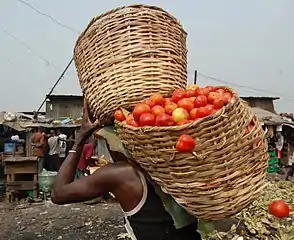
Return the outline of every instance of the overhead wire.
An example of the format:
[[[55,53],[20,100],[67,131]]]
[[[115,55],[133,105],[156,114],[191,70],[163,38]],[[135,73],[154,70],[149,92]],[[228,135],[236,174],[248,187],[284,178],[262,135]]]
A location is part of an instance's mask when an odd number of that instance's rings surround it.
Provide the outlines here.
[[[58,25],[67,29],[75,33],[80,34],[80,31],[77,30],[61,22],[55,18],[50,15],[40,11],[41,10],[39,10],[34,6],[30,3],[23,0],[15,0],[18,2],[25,5],[38,14],[43,16],[49,19]]]

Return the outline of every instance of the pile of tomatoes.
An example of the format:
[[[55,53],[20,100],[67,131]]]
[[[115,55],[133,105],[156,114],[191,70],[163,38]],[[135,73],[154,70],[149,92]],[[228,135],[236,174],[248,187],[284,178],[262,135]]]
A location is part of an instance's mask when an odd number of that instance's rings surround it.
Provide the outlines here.
[[[231,92],[221,88],[216,88],[212,86],[207,86],[203,88],[200,88],[196,85],[192,85],[184,89],[176,89],[170,98],[165,98],[159,94],[154,94],[140,103],[136,104],[133,111],[129,114],[124,113],[122,109],[118,109],[114,114],[116,120],[134,127],[153,126],[180,126],[195,121],[213,114],[229,102],[230,102],[233,96]]]

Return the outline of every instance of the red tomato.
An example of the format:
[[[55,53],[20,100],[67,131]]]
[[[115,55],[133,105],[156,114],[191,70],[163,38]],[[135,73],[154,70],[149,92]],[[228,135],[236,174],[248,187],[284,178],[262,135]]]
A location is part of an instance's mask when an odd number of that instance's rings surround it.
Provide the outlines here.
[[[209,89],[207,88],[199,88],[195,90],[195,91],[196,96],[205,95],[203,96],[208,96],[209,94]]]
[[[182,120],[176,124],[179,126],[185,125],[191,123],[192,121],[187,119],[183,119],[185,120]]]
[[[169,115],[165,113],[162,113],[156,117],[155,124],[157,126],[171,126],[175,125],[175,123],[170,115]]]
[[[139,119],[139,125],[142,126],[154,126],[155,122],[156,119],[154,115],[150,113],[145,113],[141,114],[141,115]]]
[[[278,218],[281,219],[288,217],[290,212],[290,209],[287,203],[283,200],[278,200],[271,202],[268,206],[268,212],[272,215],[273,215]]]
[[[139,127],[139,125],[136,121],[136,120],[133,119],[129,121],[128,120],[127,124],[134,127]]]
[[[208,115],[210,115],[214,112],[215,108],[214,110],[214,105],[208,104],[210,105],[205,106],[205,107],[209,113]]]
[[[165,105],[171,102],[173,102],[171,98],[165,98]]]
[[[196,144],[194,139],[190,136],[186,134],[184,134],[180,136],[177,142],[176,147],[177,151],[182,152],[189,152],[193,151],[194,147],[195,149]]]
[[[201,107],[197,109],[196,116],[198,118],[202,118],[207,116],[211,114],[210,113],[206,107]]]
[[[223,98],[225,102],[226,103],[230,102],[232,98],[232,94],[230,92],[226,92],[223,94]]]
[[[215,91],[221,95],[223,95],[225,92],[225,90],[221,88],[220,88]]]
[[[138,120],[140,118],[141,114],[146,113],[150,113],[151,111],[151,110],[150,106],[144,103],[138,103],[135,107],[133,111],[133,115],[135,120]]]
[[[189,112],[194,108],[194,102],[190,100],[192,99],[189,98],[185,98],[178,101],[178,107],[184,108],[185,109]]]
[[[152,114],[155,116],[155,117],[165,112],[165,110],[162,106],[158,105],[157,105],[155,106],[151,109]]]
[[[197,111],[198,109],[197,108],[193,108],[190,112],[190,119],[192,120],[196,120],[197,118]]]
[[[186,93],[185,90],[181,89],[177,89],[173,92],[172,96],[172,100],[176,103],[180,100],[186,97]]]
[[[114,114],[115,121],[116,120],[121,122],[124,121],[126,119],[124,115],[122,110],[121,109],[117,109]]]
[[[154,101],[153,101],[149,98],[146,99],[142,102],[148,105],[149,105],[150,108],[154,107],[156,105]]]
[[[213,103],[215,99],[219,97],[219,94],[215,92],[210,92],[207,98],[208,98],[208,102],[212,104]]]
[[[197,96],[194,102],[194,106],[197,108],[202,107],[204,107],[208,104],[207,97],[203,95],[198,95],[200,96]]]
[[[215,99],[213,103],[215,109],[219,109],[223,107],[225,103],[224,99],[220,97],[219,97]]]
[[[206,86],[205,89],[206,87],[209,91],[210,92],[215,92],[216,90],[216,88],[212,86]]]
[[[191,89],[187,89],[189,90],[186,90],[186,97],[189,97],[187,98],[191,97],[195,97],[195,90]]]
[[[188,119],[189,117],[189,113],[183,108],[176,108],[172,113],[173,121],[177,123],[185,119]]]
[[[172,112],[179,106],[175,103],[173,102],[169,102],[165,105],[165,109],[164,107],[166,113],[170,115],[172,115]]]
[[[150,96],[150,100],[156,104],[154,105],[157,105],[164,106],[165,102],[165,100],[161,94],[154,94]]]

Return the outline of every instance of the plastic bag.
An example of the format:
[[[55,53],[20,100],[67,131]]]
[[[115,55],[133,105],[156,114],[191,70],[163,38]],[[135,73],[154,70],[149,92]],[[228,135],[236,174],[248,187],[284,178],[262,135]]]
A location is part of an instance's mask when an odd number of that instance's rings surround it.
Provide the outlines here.
[[[51,190],[53,186],[57,172],[46,171],[44,168],[43,170],[38,176],[39,189],[44,192],[47,192],[45,193],[51,192]]]

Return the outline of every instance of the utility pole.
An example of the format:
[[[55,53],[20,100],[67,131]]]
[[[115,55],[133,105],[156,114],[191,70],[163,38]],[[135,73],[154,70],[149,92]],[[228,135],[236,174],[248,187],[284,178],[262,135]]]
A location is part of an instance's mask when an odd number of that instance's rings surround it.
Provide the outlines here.
[[[67,65],[55,83],[48,94],[45,97],[45,98],[36,112],[35,111],[34,118],[37,118],[39,112],[45,103],[47,99],[47,96],[50,96],[54,90],[55,88],[63,77],[68,69],[72,63],[73,62],[73,58],[72,57],[70,61]]]
[[[197,83],[197,79],[198,73],[197,75],[197,70],[195,70],[194,73],[194,85],[198,84]]]

